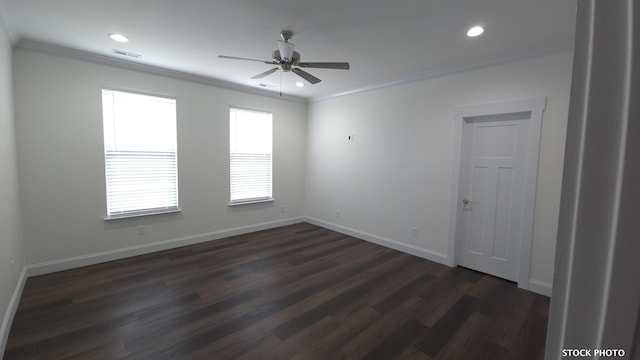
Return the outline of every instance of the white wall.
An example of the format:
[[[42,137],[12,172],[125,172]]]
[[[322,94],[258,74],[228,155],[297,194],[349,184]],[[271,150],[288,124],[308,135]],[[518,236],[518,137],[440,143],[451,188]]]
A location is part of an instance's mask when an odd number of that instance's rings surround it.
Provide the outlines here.
[[[0,209],[0,322],[0,354],[4,352],[4,348],[10,325],[24,278],[22,278],[25,267],[25,259],[22,238],[17,166],[16,161],[16,146],[14,122],[12,78],[12,49],[0,22],[0,198],[2,202]],[[13,259],[14,263],[14,270],[12,273],[10,263]]]
[[[152,244],[163,241],[197,237],[231,229],[298,218],[303,216],[306,104],[238,92],[190,82],[20,49],[15,49],[14,56],[18,157],[27,263],[37,267],[43,264]],[[104,221],[106,211],[102,127],[101,90],[102,86],[168,95],[177,97],[179,190],[181,213],[113,221]],[[273,112],[274,126],[274,203],[229,207],[228,152],[229,146],[228,111],[231,105]],[[139,237],[135,228],[140,225],[146,226],[146,234]]]
[[[458,190],[451,187],[453,140],[453,111],[456,106],[547,96],[547,105],[543,117],[537,187],[530,276],[533,282],[549,289],[552,281],[569,96],[572,56],[569,51],[389,88],[349,95],[309,104],[307,122],[307,158],[306,215],[321,223],[360,233],[375,239],[396,241],[398,246],[436,260],[447,261],[450,192]],[[410,229],[415,226],[419,229],[418,237],[413,237]],[[349,142],[346,137],[354,134],[354,140]],[[340,217],[336,217],[336,210],[341,210]]]

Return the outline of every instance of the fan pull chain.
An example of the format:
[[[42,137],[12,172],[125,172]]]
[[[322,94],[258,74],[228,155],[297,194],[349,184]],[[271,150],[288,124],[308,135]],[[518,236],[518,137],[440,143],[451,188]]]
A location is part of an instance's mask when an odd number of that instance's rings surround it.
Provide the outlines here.
[[[280,92],[279,94],[281,98],[282,96],[282,75],[283,71],[280,71]]]

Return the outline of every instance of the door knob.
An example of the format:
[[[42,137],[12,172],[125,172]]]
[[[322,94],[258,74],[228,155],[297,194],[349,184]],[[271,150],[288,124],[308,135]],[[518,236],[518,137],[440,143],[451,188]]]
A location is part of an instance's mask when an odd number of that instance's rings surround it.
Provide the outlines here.
[[[470,203],[470,200],[466,199],[463,199],[462,201],[464,205],[466,205]]]

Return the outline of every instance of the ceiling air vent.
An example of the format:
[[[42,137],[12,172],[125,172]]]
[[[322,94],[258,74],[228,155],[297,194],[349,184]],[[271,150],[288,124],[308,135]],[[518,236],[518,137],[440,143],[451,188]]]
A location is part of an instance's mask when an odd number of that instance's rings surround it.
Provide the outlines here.
[[[126,56],[134,58],[137,58],[135,59],[142,57],[142,55],[129,52],[121,50],[115,49],[113,49],[113,53],[114,53],[118,55]]]

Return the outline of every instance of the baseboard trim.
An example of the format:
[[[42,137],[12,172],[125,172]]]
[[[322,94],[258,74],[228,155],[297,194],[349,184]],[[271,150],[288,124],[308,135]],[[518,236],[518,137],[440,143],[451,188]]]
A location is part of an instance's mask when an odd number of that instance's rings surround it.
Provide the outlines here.
[[[69,258],[33,264],[26,266],[22,273],[8,309],[0,329],[0,344],[4,347],[9,329],[8,320],[13,319],[23,289],[26,282],[27,277],[40,275],[121,259],[203,242],[217,240],[228,237],[295,224],[302,222],[307,222],[347,235],[419,257],[445,265],[451,266],[449,257],[445,254],[436,252],[406,244],[390,239],[312,217],[306,216],[300,216],[286,219],[238,227],[158,242]],[[528,283],[528,290],[543,295],[550,297],[552,290],[552,284],[538,280],[530,279]]]
[[[528,290],[548,297],[551,297],[552,291],[552,284],[538,280],[530,279],[529,282]]]
[[[16,285],[14,292],[12,296],[8,307],[3,319],[2,324],[0,328],[0,359],[5,351],[8,338],[12,323],[19,304],[20,299],[26,282],[27,276],[27,267],[24,267]]]
[[[315,218],[306,216],[304,220],[312,224],[319,226],[347,235],[383,246],[419,257],[445,265],[449,266],[449,260],[446,254],[436,252],[401,243],[397,241],[368,233],[340,225]]]
[[[90,254],[69,258],[39,263],[33,264],[28,266],[28,276],[35,276],[111,261],[179,247],[190,245],[263,230],[299,223],[304,221],[304,217],[294,217],[286,219],[221,230],[212,232],[140,245],[103,252]]]

